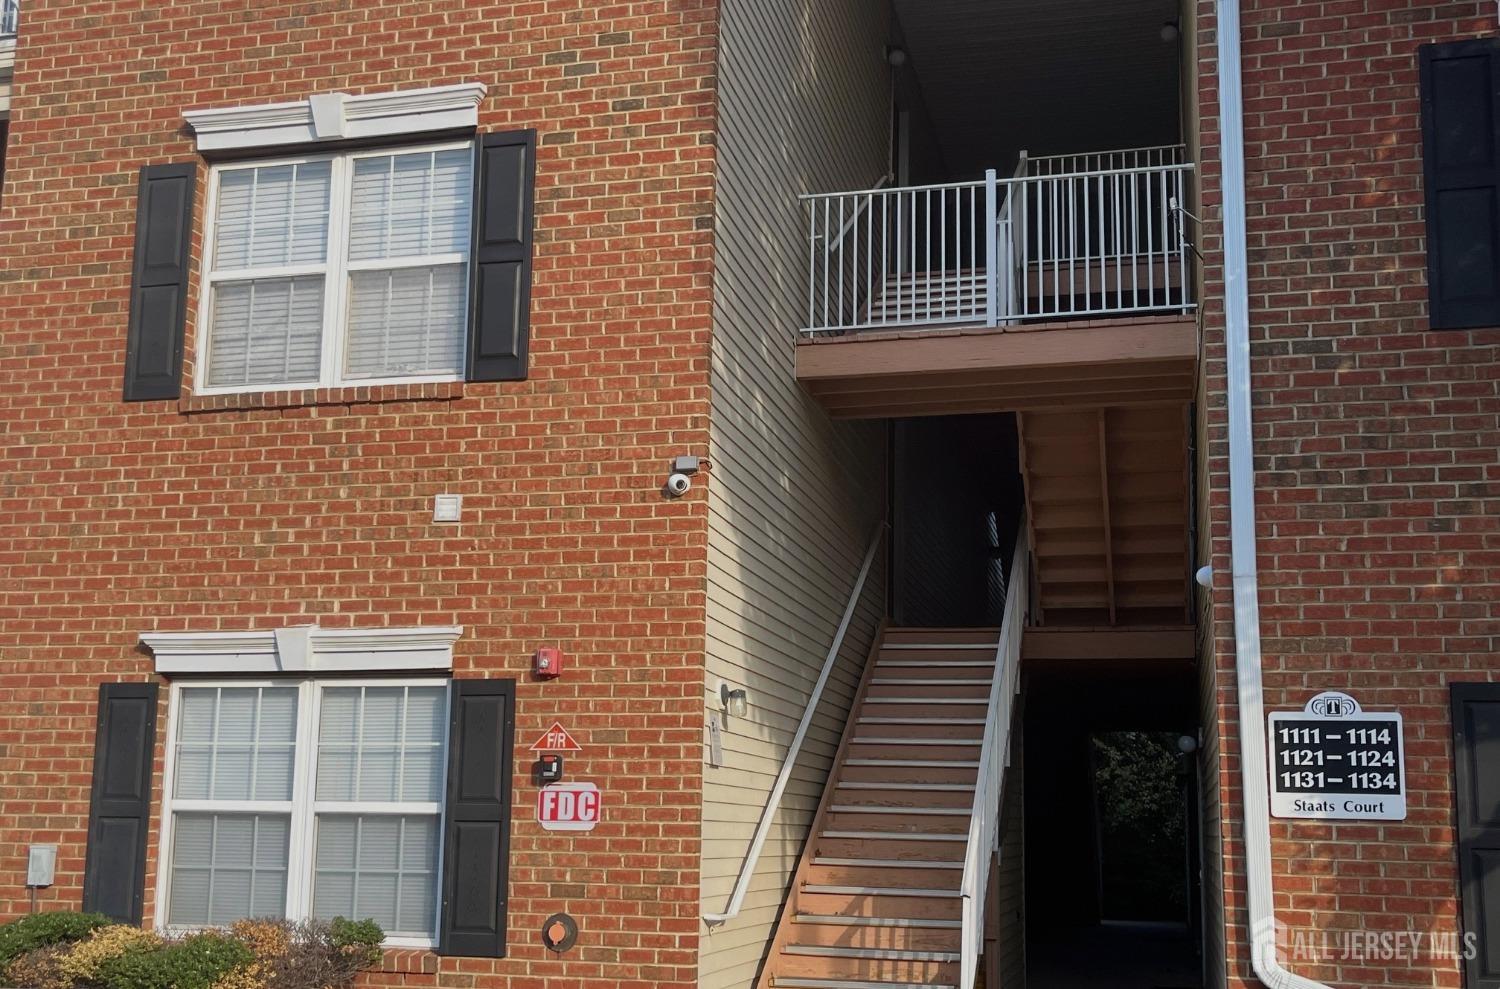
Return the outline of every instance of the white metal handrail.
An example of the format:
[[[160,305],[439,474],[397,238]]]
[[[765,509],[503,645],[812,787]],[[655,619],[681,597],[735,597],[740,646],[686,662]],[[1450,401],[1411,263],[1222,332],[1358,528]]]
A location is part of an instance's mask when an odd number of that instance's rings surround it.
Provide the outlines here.
[[[983,181],[802,195],[809,218],[809,285],[804,333],[846,332],[869,329],[971,324],[994,326],[1025,320],[1192,310],[1194,306],[1188,244],[1178,219],[1179,204],[1187,202],[1193,164],[1167,161],[1177,153],[1168,147],[1037,160],[1023,156],[1015,177],[1001,179],[991,170]],[[1060,161],[1072,170],[1048,172]],[[1110,167],[1085,167],[1097,160]]]
[[[16,35],[18,29],[19,9],[19,0],[0,0],[0,38],[6,38]]]
[[[961,887],[962,907],[960,987],[974,986],[983,940],[986,908],[992,858],[999,854],[1001,810],[1005,772],[1009,764],[1013,709],[1020,683],[1021,641],[1028,610],[1029,578],[1028,572],[1029,548],[1025,525],[1018,530],[1012,567],[1006,583],[1007,593],[984,729],[976,790],[969,826]]]
[[[878,525],[871,539],[841,619],[819,675],[764,808],[726,909],[723,913],[702,915],[704,922],[712,926],[720,925],[736,917],[740,912],[761,854],[777,815],[781,801],[828,680],[842,650],[844,641],[863,594],[864,588],[885,534],[886,524]]]
[[[1031,174],[1052,175],[1092,171],[1103,171],[1127,168],[1182,164],[1187,161],[1186,145],[1173,144],[1096,152],[1040,156],[1032,157]]]

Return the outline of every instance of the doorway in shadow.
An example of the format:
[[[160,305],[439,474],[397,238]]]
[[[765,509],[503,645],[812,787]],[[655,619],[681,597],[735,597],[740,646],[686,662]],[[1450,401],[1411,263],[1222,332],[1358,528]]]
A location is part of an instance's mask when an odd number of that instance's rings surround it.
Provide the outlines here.
[[[1025,787],[1026,987],[1034,989],[1201,989],[1197,821],[1196,681],[1190,664],[1111,663],[1103,659],[1086,664],[1028,664],[1025,717]]]

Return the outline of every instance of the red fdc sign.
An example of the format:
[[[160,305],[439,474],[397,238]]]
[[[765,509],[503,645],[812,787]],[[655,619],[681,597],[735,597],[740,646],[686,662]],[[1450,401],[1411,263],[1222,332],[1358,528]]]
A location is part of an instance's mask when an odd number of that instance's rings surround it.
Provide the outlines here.
[[[546,831],[592,831],[602,818],[602,795],[594,783],[581,782],[556,784],[543,787],[538,791],[537,806],[537,820]]]

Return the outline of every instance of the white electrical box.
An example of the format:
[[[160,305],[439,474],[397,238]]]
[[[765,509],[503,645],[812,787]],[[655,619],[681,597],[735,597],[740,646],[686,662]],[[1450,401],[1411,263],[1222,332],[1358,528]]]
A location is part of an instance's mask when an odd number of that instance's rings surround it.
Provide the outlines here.
[[[57,845],[33,845],[29,847],[26,885],[32,888],[53,886],[57,851]]]
[[[721,728],[718,714],[712,715],[706,726],[708,735],[708,761],[710,766],[716,768],[722,767],[724,763]]]

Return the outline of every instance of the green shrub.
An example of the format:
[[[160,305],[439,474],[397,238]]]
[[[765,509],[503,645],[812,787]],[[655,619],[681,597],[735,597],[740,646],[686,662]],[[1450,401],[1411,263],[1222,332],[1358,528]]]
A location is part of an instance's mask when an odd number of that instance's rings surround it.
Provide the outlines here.
[[[50,945],[27,952],[12,960],[4,969],[4,984],[31,989],[71,989],[72,984],[62,969],[62,964],[67,956],[67,944]]]
[[[380,946],[385,934],[374,921],[352,922],[341,918],[330,921],[255,920],[238,922],[231,928],[234,935],[252,948],[256,958],[253,974],[260,986],[254,987],[220,985],[217,989],[333,989],[350,986],[361,970],[377,965],[383,956]]]
[[[363,967],[377,965],[382,959],[381,943],[384,939],[384,932],[376,921],[369,919],[361,921],[352,921],[342,917],[335,917],[329,922],[328,940],[348,957],[352,963]]]
[[[360,971],[380,963],[384,932],[376,922],[345,920],[296,922],[282,919],[254,919],[235,922],[228,931],[212,930],[181,937],[166,937],[134,927],[114,924],[97,915],[58,913],[37,915],[0,927],[0,946],[12,954],[0,967],[0,984],[35,989],[348,989]]]
[[[108,960],[99,966],[97,980],[109,989],[208,989],[234,969],[250,965],[254,960],[254,954],[241,942],[222,932],[203,932],[151,950],[129,952]]]
[[[0,967],[5,967],[21,955],[40,948],[84,939],[95,929],[112,923],[108,918],[100,914],[86,914],[66,911],[32,914],[0,926]]]

